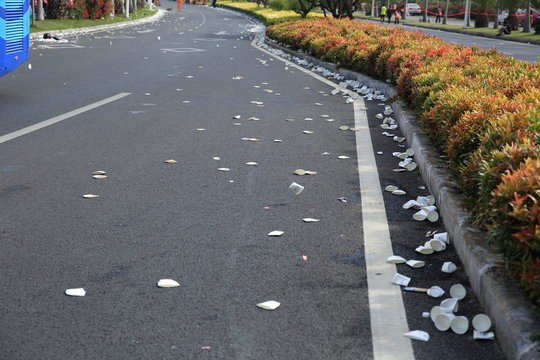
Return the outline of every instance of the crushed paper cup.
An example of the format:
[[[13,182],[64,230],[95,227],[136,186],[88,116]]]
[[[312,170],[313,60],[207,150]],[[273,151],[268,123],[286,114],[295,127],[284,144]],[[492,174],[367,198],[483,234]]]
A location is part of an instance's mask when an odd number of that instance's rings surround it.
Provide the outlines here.
[[[397,186],[393,185],[389,185],[385,187],[385,191],[392,192],[399,189]]]
[[[450,243],[450,239],[449,239],[447,231],[442,233],[437,233],[433,235],[433,239],[441,241],[443,241],[448,244]]]
[[[403,257],[394,255],[387,258],[387,262],[390,263],[399,264],[404,263],[407,261]]]
[[[446,244],[445,242],[433,239],[429,241],[429,244],[432,249],[437,252],[440,252],[446,250]]]
[[[391,192],[393,195],[397,195],[401,196],[402,195],[406,195],[406,192],[404,190],[398,189],[396,190],[395,190]]]
[[[493,340],[495,339],[495,335],[494,332],[480,332],[476,330],[474,330],[473,333],[473,339],[476,340]]]
[[[398,273],[396,273],[393,278],[392,281],[393,284],[404,286],[408,286],[409,282],[410,282],[411,278],[408,277]]]
[[[454,314],[445,313],[443,312],[436,316],[434,322],[436,328],[440,331],[446,331],[450,329],[452,320],[456,317]]]
[[[441,271],[447,273],[454,273],[457,269],[457,265],[452,262],[444,262],[442,266]]]
[[[430,337],[428,333],[424,331],[418,330],[412,330],[414,331],[410,331],[404,334],[404,336],[414,340],[424,341],[425,342],[429,341]]]
[[[303,192],[304,188],[303,186],[295,182],[294,182],[290,184],[289,189],[292,191],[297,195],[301,194]]]
[[[430,247],[422,246],[420,246],[416,248],[415,251],[424,255],[429,255],[434,253],[434,250]]]
[[[428,213],[424,210],[420,210],[414,214],[413,215],[413,219],[417,221],[423,221],[427,219]]]
[[[272,300],[256,304],[257,307],[267,310],[274,310],[280,306],[281,304],[278,302]]]
[[[84,288],[70,288],[72,289],[67,289],[65,290],[65,294],[69,296],[82,297],[86,295],[86,290],[85,292]]]
[[[440,307],[444,309],[448,312],[457,312],[459,307],[458,299],[454,298],[449,298],[444,300],[440,303]]]
[[[405,209],[409,209],[415,207],[418,203],[414,200],[410,200],[408,201],[404,204],[403,204],[402,208]]]
[[[478,314],[473,317],[472,324],[475,330],[479,332],[484,333],[488,331],[491,327],[492,323],[490,317],[484,314]]]
[[[437,286],[433,286],[429,288],[427,292],[427,295],[434,298],[439,298],[443,296],[445,292],[441,287]]]
[[[406,261],[406,264],[411,267],[414,268],[420,268],[426,265],[424,261],[416,260],[411,259],[411,260]]]
[[[468,331],[469,327],[469,321],[467,317],[463,316],[457,316],[451,320],[450,326],[453,332],[460,335],[464,334]]]
[[[465,298],[466,294],[466,290],[464,286],[460,284],[454,284],[450,289],[450,296],[459,300]]]

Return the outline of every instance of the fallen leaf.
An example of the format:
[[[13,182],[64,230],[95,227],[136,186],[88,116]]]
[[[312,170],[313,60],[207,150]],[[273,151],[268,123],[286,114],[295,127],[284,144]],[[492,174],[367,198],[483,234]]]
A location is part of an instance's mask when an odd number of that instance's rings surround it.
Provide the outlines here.
[[[160,281],[159,279],[157,286],[161,288],[164,288],[177,287],[181,285],[176,281],[172,279],[161,279]]]

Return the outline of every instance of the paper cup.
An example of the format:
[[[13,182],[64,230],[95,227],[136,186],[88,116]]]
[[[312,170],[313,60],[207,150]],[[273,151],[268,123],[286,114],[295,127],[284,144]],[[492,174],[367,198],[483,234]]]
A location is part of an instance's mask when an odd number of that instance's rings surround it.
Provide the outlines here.
[[[290,189],[297,195],[301,194],[303,192],[304,188],[303,186],[295,182],[294,182],[289,186],[289,190]]]
[[[427,197],[422,196],[418,196],[416,200],[420,207],[425,207],[430,205],[429,202],[429,198]]]
[[[439,217],[439,215],[437,211],[430,211],[427,213],[427,217],[428,221],[433,222],[434,222],[438,221]]]
[[[450,296],[459,300],[463,299],[466,295],[466,290],[464,286],[460,284],[454,284],[450,289]]]
[[[448,233],[446,232],[442,233],[437,233],[433,235],[433,239],[441,241],[443,241],[448,244],[450,243],[448,235]]]
[[[435,322],[435,319],[438,315],[448,313],[452,313],[452,312],[445,308],[443,308],[439,306],[434,306],[430,311],[430,317],[433,322]]]
[[[447,262],[443,263],[441,271],[447,273],[453,273],[457,270],[457,266],[452,262]]]
[[[406,164],[405,167],[408,171],[412,171],[416,169],[417,168],[417,164],[415,162],[411,162],[411,163]]]
[[[443,300],[440,305],[440,307],[450,312],[454,312],[454,313],[458,311],[458,305],[459,307],[458,300],[459,299],[453,298],[449,298],[444,300]]]
[[[432,248],[424,246],[420,246],[416,248],[415,251],[424,255],[426,255],[433,254],[434,250]]]
[[[418,330],[414,330],[404,334],[404,336],[414,340],[418,340],[426,342],[430,339],[430,337],[428,333],[424,331]]]
[[[409,200],[409,201],[405,203],[402,207],[404,209],[408,209],[413,207],[417,205],[417,202],[414,200]]]
[[[476,330],[474,330],[473,333],[473,339],[476,340],[494,340],[495,338],[495,334],[492,332],[480,332]]]
[[[441,331],[446,331],[450,329],[451,323],[452,321],[455,317],[455,315],[443,312],[435,317],[434,323],[436,328]]]
[[[404,263],[407,261],[403,257],[395,255],[388,257],[387,260],[388,263],[392,263],[397,264]]]
[[[491,320],[488,315],[483,314],[479,314],[473,317],[472,323],[474,328],[476,331],[483,333],[487,332],[490,328],[492,324]]]
[[[408,148],[406,151],[406,154],[411,157],[414,156],[414,150],[412,148]]]
[[[429,245],[434,251],[439,252],[444,251],[446,248],[446,243],[444,242],[432,239],[432,240],[429,241]]]
[[[405,263],[409,266],[413,268],[420,268],[426,265],[424,261],[416,260],[409,260]]]
[[[410,282],[411,278],[410,278],[398,273],[396,273],[393,278],[392,281],[392,283],[403,286],[408,286],[409,282]]]
[[[443,296],[445,292],[443,289],[438,286],[433,286],[429,288],[427,292],[428,296],[436,298],[442,297]]]
[[[468,331],[469,325],[469,321],[467,317],[463,316],[457,316],[451,320],[450,326],[453,332],[457,334],[464,334]]]
[[[413,214],[413,219],[417,221],[425,221],[423,220],[427,219],[427,215],[428,215],[426,211],[425,210],[421,210]]]

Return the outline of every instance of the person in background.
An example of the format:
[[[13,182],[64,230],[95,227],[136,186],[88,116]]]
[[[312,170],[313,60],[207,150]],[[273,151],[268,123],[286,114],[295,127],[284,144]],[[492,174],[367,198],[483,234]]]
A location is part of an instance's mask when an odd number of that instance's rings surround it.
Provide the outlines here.
[[[501,36],[505,34],[507,35],[511,34],[512,29],[510,25],[507,17],[503,22],[503,26],[500,28],[498,34],[495,36]]]
[[[399,9],[395,9],[394,12],[394,23],[395,25],[399,25],[401,17],[401,13]]]
[[[435,23],[440,23],[442,18],[443,12],[442,14],[442,9],[439,7],[437,10]]]
[[[388,8],[386,13],[388,21],[389,25],[390,23],[393,12],[393,6],[389,6],[389,8]]]
[[[181,12],[183,3],[183,0],[177,0],[177,6],[178,12]]]
[[[380,14],[379,14],[381,22],[382,23],[383,23],[387,12],[387,9],[385,5],[383,5],[380,10]]]

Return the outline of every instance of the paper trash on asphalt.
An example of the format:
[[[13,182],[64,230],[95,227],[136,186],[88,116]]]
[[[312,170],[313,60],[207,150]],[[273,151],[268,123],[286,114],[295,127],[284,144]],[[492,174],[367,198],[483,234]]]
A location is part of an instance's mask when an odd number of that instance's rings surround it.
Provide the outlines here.
[[[259,164],[255,162],[247,162],[246,165],[251,166],[256,166]]]
[[[276,230],[274,231],[273,231],[267,234],[267,236],[271,236],[276,237],[282,236],[284,233],[284,231]]]
[[[427,292],[428,296],[436,298],[438,298],[442,297],[445,293],[445,291],[441,288],[438,286],[433,286],[429,288]]]
[[[216,170],[226,172],[230,171],[230,168],[219,168]]]
[[[314,132],[313,131],[305,130],[302,132],[305,134],[314,134]]]
[[[429,341],[430,337],[428,333],[424,331],[418,330],[414,330],[404,334],[404,336],[414,340],[424,341],[425,342]]]
[[[65,294],[69,296],[82,297],[86,295],[86,290],[85,292],[84,288],[70,288],[72,289],[67,289],[65,290]]]
[[[87,199],[91,198],[95,198],[99,197],[99,195],[91,194],[86,194],[82,195],[83,198],[87,198]]]
[[[241,117],[241,115],[237,115],[233,116],[233,119],[240,119]]]
[[[411,278],[408,277],[398,273],[396,273],[393,278],[391,282],[397,285],[406,286],[410,283]]]
[[[339,130],[341,130],[346,131],[344,130],[349,130],[349,126],[341,126],[340,125]]]
[[[350,157],[349,156],[341,155],[337,157],[339,158],[337,159],[350,159]]]
[[[389,257],[388,256],[387,261],[388,263],[392,263],[397,264],[405,263],[407,261],[403,257],[395,255],[393,255]]]
[[[307,223],[312,223],[321,221],[319,220],[321,219],[309,218],[303,218],[302,220]]]
[[[302,176],[306,174],[306,171],[303,169],[297,169],[293,172],[297,175],[298,175]]]
[[[172,279],[161,279],[160,281],[159,279],[157,286],[161,288],[166,288],[177,287],[181,285],[176,281]]]
[[[164,162],[169,164],[173,164],[177,163],[177,161],[172,159],[168,159],[170,160],[165,160]]]
[[[294,182],[289,185],[289,189],[295,193],[296,195],[300,195],[303,192],[304,188],[303,186],[295,182]]]
[[[425,262],[424,261],[416,260],[411,259],[406,262],[407,265],[413,268],[420,268],[425,266]]]
[[[407,193],[404,190],[398,189],[391,192],[393,193],[391,194],[396,195],[404,195]]]
[[[107,173],[104,171],[95,171],[91,174],[96,175],[104,175]]]
[[[92,177],[95,179],[103,179],[107,178],[107,175],[93,175]]]
[[[278,302],[272,300],[257,304],[256,306],[263,309],[268,310],[274,310],[280,306],[281,304]]]

